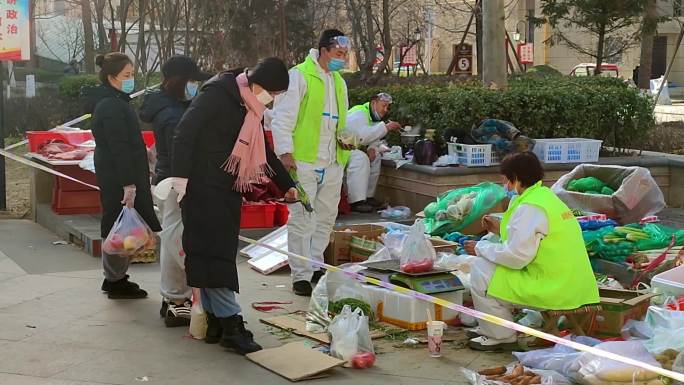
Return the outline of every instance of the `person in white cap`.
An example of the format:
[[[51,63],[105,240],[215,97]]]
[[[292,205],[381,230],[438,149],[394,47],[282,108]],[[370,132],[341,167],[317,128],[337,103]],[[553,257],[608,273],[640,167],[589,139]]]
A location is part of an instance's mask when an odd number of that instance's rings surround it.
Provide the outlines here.
[[[368,213],[380,206],[374,197],[381,169],[381,156],[379,148],[380,140],[386,136],[389,131],[398,131],[401,127],[399,123],[392,121],[386,123],[382,120],[387,116],[392,100],[391,95],[383,92],[372,96],[369,102],[355,106],[349,110],[347,119],[346,130],[353,134],[359,141],[360,148],[352,151],[347,167],[346,182],[349,202],[353,211],[364,213]]]

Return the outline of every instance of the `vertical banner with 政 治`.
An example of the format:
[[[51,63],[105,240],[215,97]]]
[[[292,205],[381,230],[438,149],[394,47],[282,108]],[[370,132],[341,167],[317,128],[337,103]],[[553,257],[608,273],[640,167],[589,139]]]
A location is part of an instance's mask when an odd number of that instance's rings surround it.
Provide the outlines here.
[[[25,61],[30,60],[30,21],[29,0],[0,0],[0,61]]]

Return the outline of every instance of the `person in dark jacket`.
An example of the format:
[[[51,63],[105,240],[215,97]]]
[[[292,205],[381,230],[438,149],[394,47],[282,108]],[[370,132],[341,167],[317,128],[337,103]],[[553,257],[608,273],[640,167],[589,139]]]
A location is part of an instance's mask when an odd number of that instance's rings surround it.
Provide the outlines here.
[[[160,231],[161,227],[155,213],[150,188],[148,159],[137,116],[133,108],[129,104],[130,98],[129,94],[134,90],[134,70],[131,60],[124,54],[116,52],[97,56],[96,63],[101,69],[99,75],[102,84],[96,87],[85,89],[83,93],[85,100],[85,112],[92,114],[92,131],[96,144],[94,160],[103,211],[101,222],[101,237],[106,238],[122,210],[122,205],[135,209],[153,231]],[[105,278],[101,287],[110,299],[129,299],[146,297],[147,293],[136,284],[128,280],[127,270],[130,264],[130,258],[107,254],[103,250],[102,257]]]
[[[257,181],[266,173],[285,193],[286,200],[297,200],[297,193],[292,180],[274,153],[266,145],[261,122],[266,105],[270,103],[275,95],[287,89],[289,82],[287,68],[279,58],[269,58],[259,62],[255,68],[242,72],[223,72],[211,79],[203,86],[177,126],[172,159],[173,187],[179,194],[184,226],[183,245],[186,255],[185,263],[188,285],[201,288],[201,301],[208,316],[207,343],[218,343],[242,355],[262,349],[254,340],[251,332],[245,329],[240,307],[234,295],[239,289],[236,261],[240,222],[241,196],[249,181]]]
[[[198,92],[198,82],[208,80],[212,75],[200,71],[198,66],[190,57],[178,55],[171,58],[162,65],[163,80],[159,91],[146,95],[139,113],[141,120],[153,125],[157,155],[157,160],[152,184],[156,185],[170,176],[174,131],[190,102]],[[190,323],[191,297],[192,291],[187,282],[184,266],[184,254],[182,250],[180,236],[183,230],[180,207],[177,201],[177,193],[171,191],[165,200],[155,196],[155,201],[161,214],[163,231],[160,235],[161,294],[163,298],[160,313],[167,327],[186,326]]]

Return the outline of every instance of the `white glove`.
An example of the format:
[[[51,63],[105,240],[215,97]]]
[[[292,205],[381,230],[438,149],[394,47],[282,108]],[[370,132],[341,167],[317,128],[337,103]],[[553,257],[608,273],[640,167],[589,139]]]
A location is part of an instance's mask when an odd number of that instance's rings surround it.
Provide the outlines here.
[[[171,180],[172,185],[172,189],[177,192],[178,196],[177,201],[179,204],[185,196],[188,182],[188,179],[186,178],[173,177]]]
[[[124,189],[123,200],[120,202],[123,204],[127,207],[129,208],[133,208],[134,206],[136,194],[136,186],[134,185],[127,185],[129,186],[124,186],[123,191]]]

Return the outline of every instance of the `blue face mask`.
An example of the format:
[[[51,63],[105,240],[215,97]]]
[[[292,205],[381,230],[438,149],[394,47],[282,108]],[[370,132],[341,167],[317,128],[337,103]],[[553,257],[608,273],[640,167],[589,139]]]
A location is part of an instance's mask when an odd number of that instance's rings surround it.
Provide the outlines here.
[[[328,64],[328,70],[333,72],[342,70],[345,66],[346,65],[346,61],[341,59],[336,58],[332,58]]]
[[[509,199],[515,197],[513,196],[517,196],[517,191],[514,189],[509,189],[508,184],[509,183],[505,183],[503,186],[507,196]]]
[[[193,98],[197,95],[199,85],[196,83],[187,83],[185,91],[186,99],[189,100]]]
[[[132,79],[126,79],[122,81],[122,86],[121,91],[127,94],[129,94],[133,92],[135,88],[135,82],[134,78],[130,78]]]

